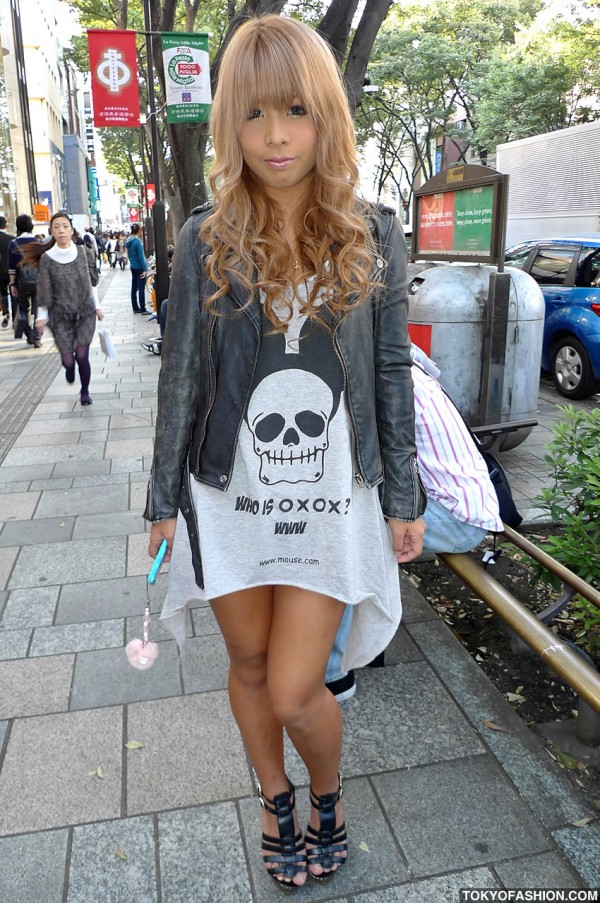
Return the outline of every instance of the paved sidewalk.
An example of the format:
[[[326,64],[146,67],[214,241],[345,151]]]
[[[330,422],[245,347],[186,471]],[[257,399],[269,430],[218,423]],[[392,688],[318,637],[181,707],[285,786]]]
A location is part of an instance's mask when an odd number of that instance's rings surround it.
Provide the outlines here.
[[[119,359],[107,362],[95,341],[92,356],[92,407],[81,408],[75,386],[67,386],[49,335],[39,351],[0,333],[0,687],[0,902],[7,903],[263,903],[282,899],[264,873],[259,853],[260,816],[252,774],[226,700],[227,661],[224,646],[209,606],[192,610],[186,651],[180,662],[175,645],[153,619],[154,638],[160,642],[160,655],[153,670],[138,673],[126,664],[124,644],[140,633],[148,565],[143,507],[151,455],[159,358],[142,350],[139,342],[158,333],[157,326],[130,312],[128,272],[110,271],[100,284],[107,324],[114,326]],[[344,704],[346,805],[351,841],[349,863],[331,885],[310,884],[295,896],[306,901],[336,900],[357,903],[433,903],[459,900],[459,888],[594,888],[600,886],[600,825],[598,816],[407,579],[403,580],[404,622],[386,656],[386,668],[359,671],[357,695]],[[536,517],[534,498],[544,475],[543,448],[560,399],[545,383],[540,394],[541,423],[521,447],[502,455],[522,511]],[[302,820],[307,815],[306,773],[290,750],[289,776],[298,786]],[[165,590],[164,573],[152,592],[153,609],[159,610]]]

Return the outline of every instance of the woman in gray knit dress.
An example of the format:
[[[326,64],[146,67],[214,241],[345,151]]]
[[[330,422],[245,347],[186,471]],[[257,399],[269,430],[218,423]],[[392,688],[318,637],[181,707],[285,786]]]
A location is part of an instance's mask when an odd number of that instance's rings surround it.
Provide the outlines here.
[[[38,310],[37,330],[41,331],[46,323],[44,316],[47,310],[47,324],[51,330],[62,359],[67,382],[75,382],[75,364],[77,363],[81,385],[80,398],[82,406],[93,403],[88,391],[91,375],[89,357],[89,347],[94,335],[96,319],[103,320],[103,314],[98,304],[97,291],[91,280],[98,275],[92,269],[82,245],[76,245],[73,241],[74,231],[69,213],[59,211],[51,217],[50,226],[51,240],[40,248],[29,246],[30,252],[39,258],[39,269],[37,286]]]

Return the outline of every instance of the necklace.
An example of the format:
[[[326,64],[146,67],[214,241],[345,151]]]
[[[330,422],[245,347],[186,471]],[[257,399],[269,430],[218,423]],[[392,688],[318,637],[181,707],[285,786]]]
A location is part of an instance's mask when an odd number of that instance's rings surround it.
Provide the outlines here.
[[[296,260],[294,260],[294,270],[297,271],[300,269],[300,263]]]

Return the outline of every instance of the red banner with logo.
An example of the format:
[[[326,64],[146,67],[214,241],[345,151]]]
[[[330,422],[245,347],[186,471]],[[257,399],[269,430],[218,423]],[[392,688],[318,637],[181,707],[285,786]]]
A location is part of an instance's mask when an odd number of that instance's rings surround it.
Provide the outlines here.
[[[140,127],[136,50],[136,32],[131,30],[87,30],[94,114],[95,127]]]
[[[156,200],[155,187],[154,183],[147,183],[145,187],[145,193],[146,209],[151,210]]]

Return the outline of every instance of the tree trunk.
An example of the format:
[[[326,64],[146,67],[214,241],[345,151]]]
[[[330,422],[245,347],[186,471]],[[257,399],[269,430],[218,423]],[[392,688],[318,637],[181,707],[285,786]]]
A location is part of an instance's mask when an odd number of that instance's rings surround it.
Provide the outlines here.
[[[365,75],[375,40],[392,4],[392,0],[367,0],[359,23],[354,36],[345,69],[345,75],[351,111],[353,115],[361,99]]]

